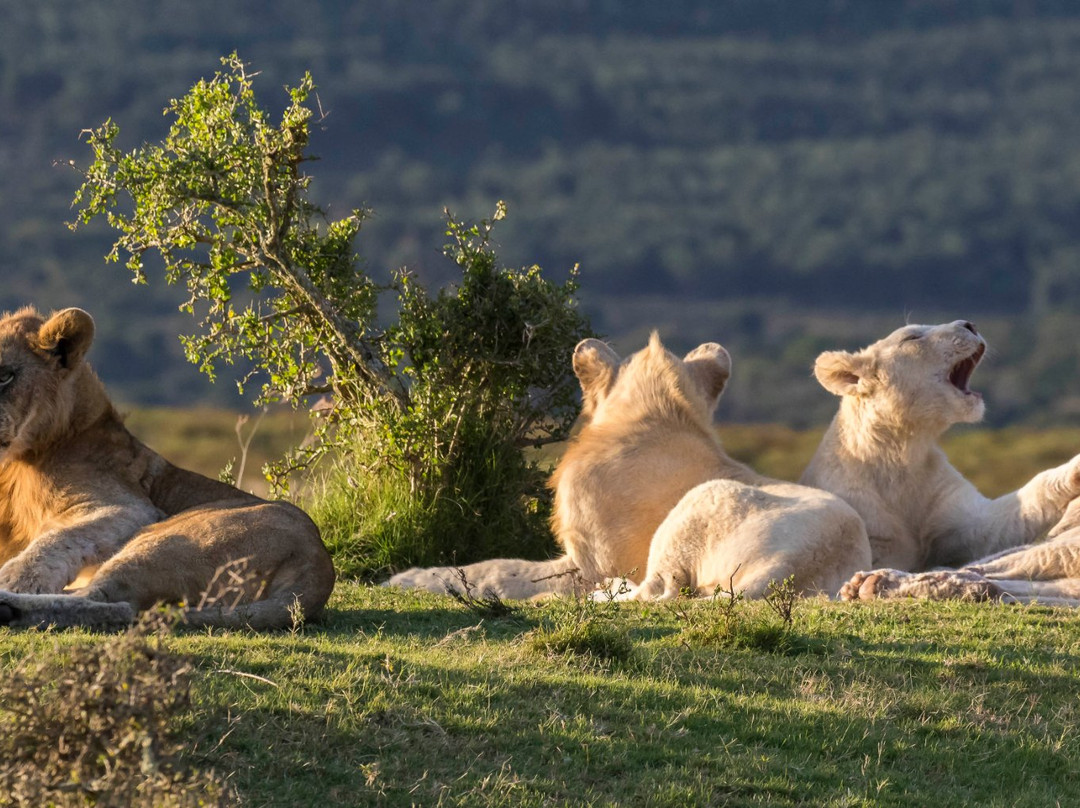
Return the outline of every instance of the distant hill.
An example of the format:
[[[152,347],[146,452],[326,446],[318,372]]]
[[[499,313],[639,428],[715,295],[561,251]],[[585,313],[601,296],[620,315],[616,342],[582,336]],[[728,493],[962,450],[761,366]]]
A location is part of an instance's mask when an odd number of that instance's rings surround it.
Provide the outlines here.
[[[824,348],[858,346],[905,322],[973,318],[997,349],[976,377],[995,421],[1080,422],[1080,48],[1080,6],[1063,0],[913,0],[891,3],[826,0],[669,1],[551,0],[524,8],[493,0],[183,3],[167,11],[133,0],[88,4],[6,2],[0,36],[0,307],[83,305],[95,312],[103,334],[92,358],[107,381],[131,402],[167,404],[231,400],[227,380],[213,389],[183,362],[175,335],[190,325],[176,310],[178,290],[133,288],[122,266],[102,264],[109,233],[64,229],[78,175],[53,161],[87,161],[78,132],[112,117],[129,146],[164,135],[163,107],[235,49],[258,70],[261,102],[275,110],[284,103],[280,87],[312,71],[327,118],[314,139],[313,196],[337,214],[364,203],[377,211],[361,241],[363,256],[374,273],[407,264],[433,285],[448,282],[452,267],[440,257],[443,206],[466,218],[488,215],[505,198],[511,215],[496,232],[508,264],[539,264],[556,276],[581,263],[583,306],[623,351],[636,349],[653,326],[679,349],[713,338],[733,350],[736,370],[720,417],[805,424],[823,422],[836,405],[809,376],[813,357]]]

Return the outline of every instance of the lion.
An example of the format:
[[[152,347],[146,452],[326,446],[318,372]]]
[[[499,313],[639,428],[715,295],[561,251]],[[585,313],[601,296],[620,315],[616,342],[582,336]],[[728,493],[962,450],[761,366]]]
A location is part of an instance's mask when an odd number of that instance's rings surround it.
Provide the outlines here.
[[[288,626],[300,617],[316,617],[331,593],[335,578],[333,565],[316,526],[299,508],[285,502],[270,502],[173,465],[131,435],[85,358],[94,336],[94,319],[80,308],[65,309],[45,318],[29,306],[0,318],[0,625],[119,625],[158,603],[185,603],[184,620],[193,624],[269,629]]]
[[[730,586],[752,598],[765,594],[769,582],[794,575],[798,591],[836,594],[841,584],[870,560],[869,546],[862,522],[850,507],[831,494],[766,478],[730,458],[722,448],[712,424],[713,413],[731,372],[730,356],[718,343],[703,344],[680,359],[666,350],[655,332],[645,348],[622,360],[609,346],[593,338],[580,342],[573,355],[573,369],[582,387],[583,405],[579,431],[570,442],[550,481],[554,489],[553,531],[566,555],[543,563],[501,558],[457,568],[410,569],[389,579],[391,585],[420,587],[436,591],[470,586],[477,591],[514,599],[572,590],[576,580],[594,585],[625,576],[630,586],[629,596],[638,599],[666,599],[687,591],[705,595]]]
[[[1049,545],[1018,552],[1010,549],[1033,542],[1062,519],[1080,491],[1080,456],[1037,475],[1017,491],[992,499],[985,498],[949,462],[936,441],[952,424],[979,422],[986,410],[982,396],[969,388],[971,377],[986,352],[986,342],[971,322],[959,321],[935,326],[907,325],[859,352],[829,351],[818,357],[813,371],[823,387],[840,397],[840,408],[800,481],[829,491],[846,500],[865,520],[875,568],[889,568],[890,575],[861,572],[843,589],[842,598],[871,597],[877,581],[882,591],[896,591],[895,580],[914,585],[906,574],[941,567],[958,567],[983,559],[951,580],[976,582],[975,576],[1013,575],[1018,569],[1035,581],[1054,567],[1044,560]],[[942,574],[926,572],[923,582],[929,588],[932,580],[948,587]],[[1062,542],[1059,551],[1066,554],[1076,541]],[[992,588],[980,582],[985,597]],[[1065,531],[1065,522],[1055,532]]]

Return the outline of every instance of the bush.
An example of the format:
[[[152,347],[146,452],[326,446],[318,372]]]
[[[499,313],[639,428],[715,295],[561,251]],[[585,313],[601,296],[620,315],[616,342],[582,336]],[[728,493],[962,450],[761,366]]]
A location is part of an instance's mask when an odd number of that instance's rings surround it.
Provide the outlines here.
[[[349,570],[368,574],[381,567],[455,559],[464,562],[502,551],[535,556],[551,549],[545,522],[548,506],[542,470],[522,456],[522,448],[564,440],[578,409],[570,359],[575,343],[592,333],[574,304],[576,269],[562,286],[545,280],[538,266],[517,270],[501,267],[491,245],[492,227],[507,214],[501,201],[492,219],[468,226],[447,214],[447,255],[462,272],[458,285],[432,296],[404,269],[382,288],[357,263],[353,245],[368,211],[330,223],[307,197],[309,178],[303,174],[312,112],[305,104],[315,87],[309,74],[289,92],[291,101],[277,126],[256,102],[251,75],[235,54],[222,60],[228,69],[168,105],[174,121],[166,141],[124,154],[114,145],[119,130],[111,120],[88,135],[95,157],[76,196],[77,226],[103,214],[120,235],[108,257],[117,261],[122,250],[137,281],[145,280],[145,255],[159,254],[169,283],[184,283],[191,294],[184,308],[201,316],[198,333],[183,338],[188,357],[212,377],[220,365],[247,362],[238,384],[261,383],[257,403],[283,400],[305,407],[312,396],[329,396],[310,442],[267,473],[280,492],[287,490],[291,473],[309,468],[330,454],[336,461],[325,487],[329,501],[314,508]],[[377,319],[381,294],[396,295],[395,314]],[[391,498],[393,519],[375,523],[354,513],[389,512],[383,496]]]
[[[0,682],[0,805],[37,806],[213,806],[230,804],[230,795],[222,782],[212,774],[191,770],[182,759],[183,746],[169,726],[177,713],[189,705],[191,668],[185,660],[168,652],[161,643],[170,621],[159,613],[150,612],[125,633],[98,644],[79,645],[72,649],[57,648],[43,659],[27,659]]]

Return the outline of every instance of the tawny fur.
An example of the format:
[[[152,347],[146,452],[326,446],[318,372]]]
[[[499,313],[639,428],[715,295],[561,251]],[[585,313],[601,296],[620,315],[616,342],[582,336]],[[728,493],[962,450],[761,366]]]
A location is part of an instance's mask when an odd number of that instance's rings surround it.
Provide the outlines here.
[[[751,597],[763,594],[769,582],[794,574],[800,591],[835,594],[842,583],[870,559],[862,520],[838,498],[800,486],[768,479],[726,456],[712,427],[712,415],[730,373],[730,357],[719,344],[705,343],[681,360],[667,352],[655,334],[646,348],[623,360],[598,340],[585,340],[576,348],[572,363],[583,390],[582,424],[551,478],[556,493],[552,529],[567,555],[548,562],[497,559],[463,567],[467,581],[480,593],[489,591],[512,599],[571,589],[578,580],[590,585],[623,575],[632,582],[631,596],[643,599],[673,597],[685,588],[704,594],[731,583]],[[461,587],[453,568],[412,569],[392,577],[390,584],[436,590]]]
[[[874,572],[860,572],[842,591],[843,598],[900,596],[989,598],[1007,594],[1021,599],[1040,595],[1056,598],[1080,597],[1080,588],[1069,580],[1080,577],[1076,559],[1080,533],[1065,530],[1072,524],[1070,504],[1080,495],[1080,457],[1041,473],[1018,490],[995,499],[986,498],[949,463],[936,441],[952,424],[978,422],[985,412],[982,397],[968,388],[969,377],[985,352],[985,342],[970,323],[960,321],[936,326],[908,325],[858,353],[828,352],[818,358],[814,372],[825,388],[841,397],[839,411],[801,480],[839,495],[855,508],[865,521],[873,553]],[[1066,533],[1057,542],[1012,550],[1037,540],[1061,520],[1054,533]],[[934,567],[966,565],[963,570],[924,572]],[[1046,576],[1056,580],[1035,586],[1013,580],[1046,581]]]
[[[84,359],[93,337],[93,321],[83,310],[67,309],[45,319],[28,307],[0,320],[0,622],[16,625],[125,622],[134,612],[162,602],[187,604],[186,619],[192,623],[270,628],[289,625],[298,613],[311,618],[321,611],[334,585],[333,566],[316,527],[304,513],[288,503],[268,502],[211,479],[175,467],[129,434],[101,384]],[[78,587],[72,594],[60,594],[74,585]]]

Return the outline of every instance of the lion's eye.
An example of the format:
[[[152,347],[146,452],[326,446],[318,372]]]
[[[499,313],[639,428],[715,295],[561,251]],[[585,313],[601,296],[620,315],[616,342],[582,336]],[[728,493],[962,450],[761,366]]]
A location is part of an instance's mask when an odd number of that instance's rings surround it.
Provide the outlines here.
[[[15,377],[15,373],[12,371],[0,371],[0,387],[3,387],[11,383]]]
[[[919,340],[922,336],[921,334],[910,334],[901,339],[901,344],[914,340]]]

